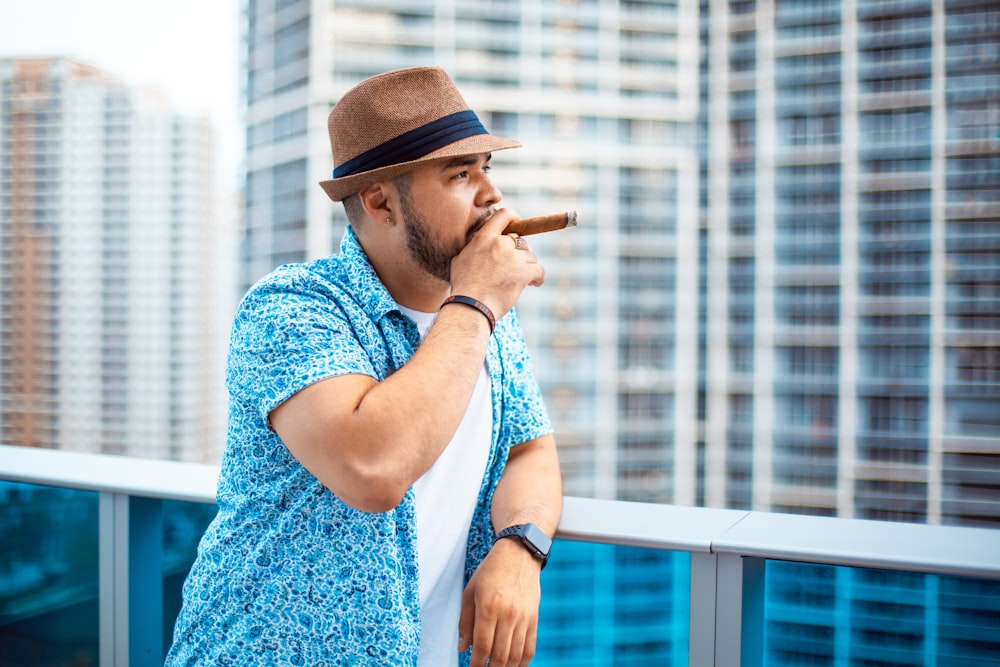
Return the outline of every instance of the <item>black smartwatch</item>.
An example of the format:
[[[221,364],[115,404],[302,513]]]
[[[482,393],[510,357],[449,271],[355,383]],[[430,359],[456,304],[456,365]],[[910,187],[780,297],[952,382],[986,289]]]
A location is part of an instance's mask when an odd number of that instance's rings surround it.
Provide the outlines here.
[[[534,557],[540,561],[543,569],[545,567],[551,549],[552,541],[542,530],[532,523],[512,525],[498,533],[494,544],[501,539],[509,537],[516,537]]]

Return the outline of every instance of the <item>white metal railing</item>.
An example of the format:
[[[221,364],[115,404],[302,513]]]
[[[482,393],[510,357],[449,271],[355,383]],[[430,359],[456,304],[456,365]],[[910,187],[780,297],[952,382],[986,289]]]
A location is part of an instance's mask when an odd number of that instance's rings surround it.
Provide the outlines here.
[[[689,656],[690,666],[757,667],[763,664],[764,564],[767,559],[1000,579],[1000,530],[881,522],[566,497],[557,539],[687,552],[691,558]],[[134,612],[140,604],[144,610],[163,607],[150,602],[160,585],[158,549],[159,500],[214,503],[218,466],[5,446],[0,446],[0,479],[99,492],[100,496],[99,589],[101,667],[159,665],[161,617]]]

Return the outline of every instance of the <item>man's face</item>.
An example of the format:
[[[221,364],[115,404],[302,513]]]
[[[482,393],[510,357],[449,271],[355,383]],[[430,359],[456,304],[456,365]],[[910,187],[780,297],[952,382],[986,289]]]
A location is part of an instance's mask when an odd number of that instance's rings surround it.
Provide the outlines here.
[[[414,262],[430,275],[444,282],[449,282],[451,261],[462,249],[495,209],[502,196],[489,177],[490,154],[482,154],[432,162],[413,171],[410,179],[403,179],[397,186],[407,248]]]

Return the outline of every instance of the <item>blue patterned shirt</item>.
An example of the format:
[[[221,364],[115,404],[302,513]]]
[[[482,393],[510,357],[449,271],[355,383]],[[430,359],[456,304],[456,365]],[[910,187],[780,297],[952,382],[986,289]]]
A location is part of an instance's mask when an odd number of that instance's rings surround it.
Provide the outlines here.
[[[296,461],[268,424],[268,413],[301,389],[320,380],[344,374],[366,374],[381,381],[408,361],[420,342],[416,325],[401,312],[373,269],[349,226],[338,254],[308,263],[281,266],[251,289],[238,307],[233,327],[227,373],[230,407],[229,432],[218,483],[218,514],[205,533],[186,583],[167,665],[248,665],[271,664],[320,666],[416,665],[420,633],[415,511],[412,488],[395,510],[369,514],[346,505]],[[494,420],[489,460],[469,535],[465,573],[467,582],[495,539],[488,511],[510,447],[551,432],[519,323],[513,311],[499,321],[488,346],[487,365],[491,379]]]

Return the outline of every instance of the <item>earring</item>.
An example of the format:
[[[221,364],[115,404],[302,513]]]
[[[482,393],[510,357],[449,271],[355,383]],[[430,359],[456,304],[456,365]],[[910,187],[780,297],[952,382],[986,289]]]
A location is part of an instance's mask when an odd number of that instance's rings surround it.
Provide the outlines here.
[[[391,225],[392,223],[391,217],[387,216],[385,220],[385,221],[387,225]]]

